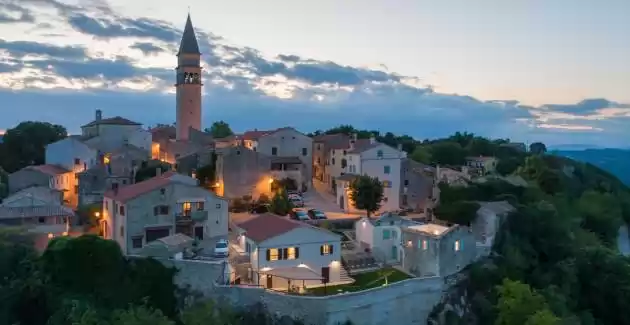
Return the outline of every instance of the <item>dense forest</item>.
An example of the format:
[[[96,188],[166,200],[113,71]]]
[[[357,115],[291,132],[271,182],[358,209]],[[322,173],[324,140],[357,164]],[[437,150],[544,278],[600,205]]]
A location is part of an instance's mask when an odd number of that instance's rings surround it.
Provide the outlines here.
[[[616,245],[619,227],[630,221],[630,190],[614,176],[592,165],[545,153],[544,144],[534,143],[527,153],[507,145],[508,139],[492,140],[466,133],[458,133],[444,139],[418,141],[410,137],[355,129],[350,126],[341,126],[321,133],[357,133],[360,138],[374,136],[380,141],[393,146],[401,144],[411,158],[426,164],[461,165],[467,156],[492,155],[499,159],[497,169],[500,174],[520,176],[529,183],[525,188],[497,179],[462,187],[450,187],[441,183],[441,206],[436,209],[437,217],[466,225],[474,217],[475,201],[506,200],[517,208],[503,222],[490,257],[468,267],[463,273],[464,277],[446,296],[444,302],[435,308],[432,319],[441,324],[551,325],[576,324],[580,325],[630,324],[630,277],[630,259],[619,254]],[[33,250],[29,237],[18,231],[3,229],[0,236],[0,324],[38,325],[72,324],[76,325],[247,324],[274,324],[278,322],[259,307],[251,310],[238,310],[197,301],[194,291],[178,288],[173,283],[174,271],[153,260],[125,259],[116,244],[93,236],[54,239],[41,256]],[[64,130],[45,123],[27,122],[6,134],[1,150],[3,159],[0,165],[9,172],[42,159],[44,145],[66,135]],[[37,132],[22,132],[36,127]]]

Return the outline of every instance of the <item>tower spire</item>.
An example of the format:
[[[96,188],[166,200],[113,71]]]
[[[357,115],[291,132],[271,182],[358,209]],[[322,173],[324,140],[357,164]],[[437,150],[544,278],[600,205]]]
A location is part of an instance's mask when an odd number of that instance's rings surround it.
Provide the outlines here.
[[[191,18],[189,12],[187,19],[184,30],[180,45],[179,51],[178,51],[177,55],[184,54],[194,54],[201,55],[199,48]]]

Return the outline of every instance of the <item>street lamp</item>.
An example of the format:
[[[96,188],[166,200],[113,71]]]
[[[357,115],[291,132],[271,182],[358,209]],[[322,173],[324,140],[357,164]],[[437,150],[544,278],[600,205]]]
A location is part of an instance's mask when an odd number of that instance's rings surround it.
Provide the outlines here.
[[[96,218],[99,218],[100,216],[100,212],[95,212],[95,214],[94,214]]]
[[[271,177],[268,181],[269,184],[272,184],[274,181],[273,177],[272,179]]]

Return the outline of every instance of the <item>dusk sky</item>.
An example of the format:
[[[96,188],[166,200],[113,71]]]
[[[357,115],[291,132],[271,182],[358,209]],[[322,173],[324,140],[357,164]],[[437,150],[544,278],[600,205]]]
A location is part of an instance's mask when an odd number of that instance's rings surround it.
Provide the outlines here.
[[[213,121],[225,120],[237,131],[293,126],[305,132],[346,124],[398,134],[408,134],[421,139],[445,136],[459,130],[520,141],[542,141],[548,144],[579,144],[630,148],[630,0],[431,0],[314,0],[239,0],[229,1],[207,0],[98,1],[0,0],[0,130],[10,128],[27,119],[63,124],[72,133],[93,119],[95,109],[101,109],[106,117],[120,115],[147,125],[175,122],[174,76],[175,55],[189,6],[204,60],[203,126],[209,127]]]

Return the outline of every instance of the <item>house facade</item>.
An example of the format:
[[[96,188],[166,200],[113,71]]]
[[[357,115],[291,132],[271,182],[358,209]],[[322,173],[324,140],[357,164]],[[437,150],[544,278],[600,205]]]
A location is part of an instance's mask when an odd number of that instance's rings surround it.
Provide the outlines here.
[[[81,135],[82,139],[89,145],[97,147],[105,152],[113,151],[124,144],[129,144],[147,150],[151,150],[151,133],[143,128],[141,124],[118,116],[110,118],[103,118],[101,110],[96,110],[95,116],[95,120],[81,127],[82,134]]]
[[[250,149],[261,153],[267,156],[276,157],[296,157],[302,162],[305,172],[304,179],[308,180],[307,187],[310,188],[312,176],[313,164],[313,140],[309,137],[305,135],[293,128],[288,127],[270,131],[249,131],[244,133],[242,137],[244,146]]]
[[[101,222],[101,229],[105,238],[117,241],[125,254],[136,254],[141,251],[143,246],[157,239],[178,233],[197,238],[200,242],[200,248],[210,245],[218,238],[226,237],[228,230],[228,205],[226,200],[205,189],[198,187],[195,179],[173,172],[168,172],[148,180],[124,187],[107,191],[103,203],[103,212]]]
[[[217,155],[216,166],[217,193],[229,199],[240,198],[244,196],[250,196],[256,200],[262,194],[269,195],[271,191],[271,183],[273,179],[270,172],[271,168],[271,157],[243,146],[235,146],[215,150]]]
[[[418,212],[425,211],[433,207],[433,188],[435,181],[435,168],[414,161],[408,158],[403,158],[401,162],[400,201],[401,208],[408,209]]]
[[[341,237],[329,231],[268,213],[257,216],[242,223],[237,226],[239,231],[238,244],[249,258],[250,263],[253,274],[252,278],[255,283],[271,289],[286,289],[293,286],[316,286],[326,283],[332,283],[340,281],[341,259]]]
[[[481,176],[493,173],[496,171],[496,167],[498,160],[494,157],[487,157],[482,156],[478,157],[466,157],[466,165],[471,173],[476,176]]]
[[[71,207],[77,207],[77,183],[74,172],[58,165],[48,164],[43,165],[29,166],[9,175],[9,186],[10,190],[23,189],[33,186],[44,186],[59,191],[63,193],[63,203]]]
[[[367,145],[356,148],[356,147],[346,152],[347,165],[345,169],[347,172],[335,179],[337,189],[336,192],[337,202],[341,209],[349,213],[354,213],[358,212],[350,198],[350,183],[357,175],[366,175],[377,178],[383,183],[384,193],[379,212],[390,211],[398,211],[401,207],[401,202],[402,176],[401,178],[402,161],[407,157],[404,151],[377,142],[372,138]]]
[[[398,215],[388,213],[382,215],[377,219],[371,219],[363,217],[356,221],[354,227],[357,241],[363,248],[367,248],[375,258],[379,261],[387,263],[397,263],[401,262],[404,256],[402,242],[402,228],[420,224]]]
[[[351,136],[343,134],[331,134],[327,135],[321,135],[313,137],[313,177],[318,180],[328,185],[327,188],[331,191],[336,190],[331,178],[331,161],[336,162],[332,166],[336,165],[339,159],[330,159],[335,155],[335,151],[342,150],[340,151],[346,150],[349,148]],[[338,173],[332,172],[333,175],[340,176],[341,171],[336,172]]]
[[[424,224],[402,228],[402,239],[404,250],[404,255],[402,266],[406,271],[419,277],[432,276],[448,276],[457,273],[476,259],[477,255],[477,251],[473,235],[468,227],[456,226],[449,227],[436,224]]]

